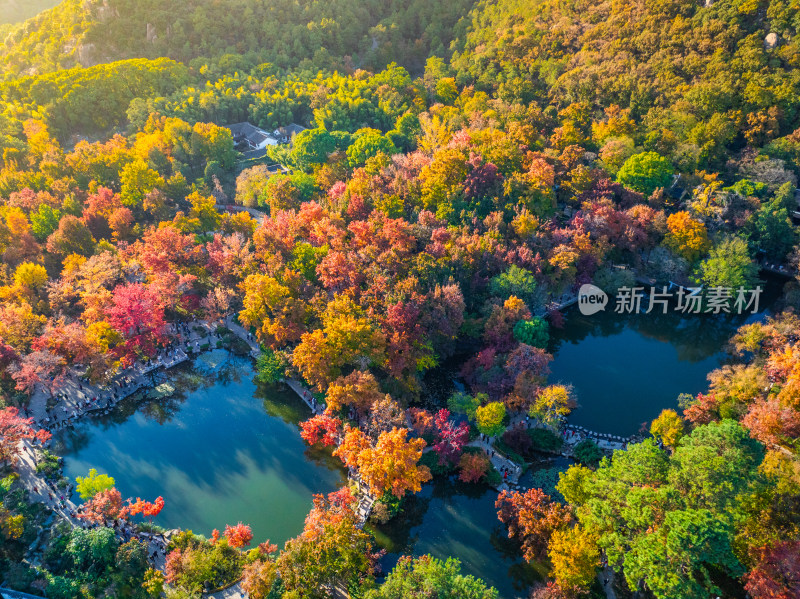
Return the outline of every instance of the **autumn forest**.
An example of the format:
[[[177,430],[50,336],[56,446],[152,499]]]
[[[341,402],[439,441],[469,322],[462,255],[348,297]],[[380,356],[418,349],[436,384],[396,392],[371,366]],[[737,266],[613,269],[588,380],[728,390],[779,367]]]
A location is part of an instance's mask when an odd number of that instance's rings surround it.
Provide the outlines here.
[[[791,0],[516,0],[476,1],[63,0],[24,8],[0,1],[0,568],[0,589],[52,598],[451,599],[796,599],[800,592],[800,13]],[[165,510],[183,499],[164,490],[143,498],[121,484],[129,475],[90,464],[74,477],[64,439],[88,443],[127,421],[181,422],[181,406],[196,400],[184,390],[229,384],[203,364],[239,360],[261,399],[304,445],[298,457],[345,481],[335,489],[302,487],[303,515],[286,541],[231,514],[206,531],[163,525]],[[634,293],[642,300],[626,311],[643,320],[669,310],[680,314],[646,340],[667,345],[669,333],[685,330],[712,338],[714,361],[703,384],[657,405],[646,423],[621,435],[573,420],[592,400],[576,382],[553,375],[570,324],[623,316],[618,297]],[[460,497],[483,497],[493,544],[405,552],[386,540],[445,485]],[[632,375],[611,351],[590,355],[614,373],[607,393],[630,405],[651,405],[662,380],[681,384],[680,371],[658,371],[629,394],[621,380]],[[603,315],[589,315],[580,301],[586,288],[609,298]],[[514,566],[500,574],[474,556],[500,550]],[[740,320],[743,296],[764,289],[769,297]],[[232,450],[208,434],[209,456]],[[514,582],[500,589],[489,583],[489,573]],[[602,335],[631,332],[621,319]]]

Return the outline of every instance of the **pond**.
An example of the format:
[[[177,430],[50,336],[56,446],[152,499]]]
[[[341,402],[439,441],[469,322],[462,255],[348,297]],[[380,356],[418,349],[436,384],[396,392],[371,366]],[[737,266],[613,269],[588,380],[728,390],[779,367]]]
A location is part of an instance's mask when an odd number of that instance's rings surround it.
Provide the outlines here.
[[[326,450],[309,449],[300,437],[298,423],[310,416],[310,409],[292,392],[274,388],[260,389],[253,383],[253,363],[220,350],[201,355],[193,365],[171,369],[167,383],[176,390],[171,397],[138,403],[131,400],[121,403],[109,416],[93,418],[55,436],[55,451],[64,457],[65,477],[85,476],[91,467],[114,477],[122,495],[152,499],[162,494],[166,506],[154,522],[166,528],[184,528],[209,537],[212,530],[241,521],[252,526],[255,544],[268,539],[282,547],[284,542],[300,533],[314,493],[328,493],[345,484],[346,474],[339,461]],[[541,575],[521,560],[497,519],[494,504],[497,494],[493,489],[443,479],[424,487],[422,492],[409,500],[404,513],[388,526],[369,529],[388,552],[381,562],[387,574],[402,554],[432,554],[441,558],[456,556],[464,563],[464,572],[482,578],[499,590],[503,599],[514,598]]]
[[[696,394],[708,389],[707,374],[722,365],[729,357],[724,348],[730,338],[741,325],[765,318],[779,293],[783,280],[768,279],[757,314],[725,315],[684,314],[671,310],[666,314],[658,313],[618,314],[614,312],[613,297],[606,311],[585,317],[574,307],[566,310],[564,329],[551,329],[551,343],[549,350],[554,354],[549,382],[572,383],[579,404],[569,417],[569,422],[598,432],[626,436],[636,433],[666,408],[677,408],[677,399],[680,393]]]
[[[347,478],[338,460],[327,452],[310,450],[299,436],[297,422],[308,417],[310,411],[294,393],[270,390],[268,398],[260,393],[253,381],[254,372],[249,358],[236,358],[221,349],[198,357],[194,367],[179,367],[170,372],[169,383],[177,388],[175,396],[137,406],[132,400],[105,417],[86,422],[56,436],[56,451],[64,457],[66,477],[85,476],[91,467],[114,477],[123,497],[165,498],[165,507],[155,522],[166,528],[184,528],[209,537],[212,530],[242,521],[251,525],[256,543],[268,539],[280,545],[300,532],[306,515],[312,506],[312,494],[334,492]]]
[[[496,588],[503,599],[527,596],[525,590],[535,582],[545,579],[546,569],[528,564],[520,557],[519,546],[508,539],[506,529],[498,519],[495,504],[498,495],[497,491],[487,486],[461,483],[456,477],[444,477],[424,486],[421,492],[407,499],[400,514],[385,525],[367,525],[367,529],[374,535],[380,546],[388,552],[381,562],[384,573],[388,573],[401,555],[419,555],[430,554],[445,560],[449,555],[461,561],[463,573],[482,578],[487,584]]]
[[[309,449],[300,438],[298,424],[311,413],[294,392],[256,387],[252,362],[220,350],[199,356],[194,365],[174,368],[159,389],[170,396],[140,403],[125,401],[109,415],[85,422],[56,436],[56,451],[65,458],[65,475],[73,479],[93,467],[114,476],[122,495],[152,499],[162,494],[167,504],[155,522],[166,528],[182,527],[209,536],[212,529],[241,521],[251,525],[256,543],[269,539],[279,545],[300,533],[314,493],[329,493],[345,483],[345,470],[329,451]],[[573,383],[580,405],[570,417],[572,422],[613,434],[631,435],[666,407],[672,407],[680,392],[695,393],[706,389],[706,375],[726,358],[722,348],[738,326],[763,315],[733,318],[668,315],[621,315],[611,312],[585,317],[571,310],[564,329],[553,329],[551,351],[555,354],[550,380]],[[495,515],[495,490],[444,478],[424,486],[422,492],[408,499],[401,514],[385,526],[367,526],[387,553],[381,564],[387,573],[402,554],[458,557],[465,573],[480,577],[499,590],[502,599],[523,597],[527,587],[547,573],[540,565],[526,565]],[[565,462],[547,473],[551,486]],[[527,476],[523,485],[548,486]]]

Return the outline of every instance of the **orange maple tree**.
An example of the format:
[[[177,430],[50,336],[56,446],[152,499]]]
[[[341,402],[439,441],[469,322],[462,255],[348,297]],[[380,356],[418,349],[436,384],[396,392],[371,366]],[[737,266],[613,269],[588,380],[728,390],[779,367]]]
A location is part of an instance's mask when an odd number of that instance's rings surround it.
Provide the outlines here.
[[[113,487],[99,492],[91,499],[82,505],[82,511],[78,512],[77,517],[93,523],[101,523],[108,520],[125,519],[128,517],[128,508],[124,504],[120,492]]]
[[[227,539],[229,546],[236,548],[244,547],[244,546],[249,545],[253,537],[251,527],[240,522],[232,526],[226,525],[223,535]]]
[[[163,497],[159,496],[154,502],[145,501],[138,497],[137,497],[135,503],[128,499],[127,513],[132,516],[140,513],[144,516],[149,518],[157,516],[161,511],[165,504]]]
[[[384,395],[381,391],[377,381],[371,373],[357,370],[346,376],[336,379],[327,389],[326,396],[327,406],[326,413],[336,412],[345,407],[353,407],[359,414],[364,415],[369,411],[374,402],[382,399]]]
[[[402,497],[408,491],[419,492],[423,483],[431,479],[431,473],[427,466],[417,464],[426,444],[422,438],[408,439],[408,428],[394,428],[390,431],[381,433],[374,447],[369,437],[358,429],[347,428],[342,444],[333,454],[340,457],[348,467],[356,469],[373,494],[380,495],[387,491],[396,497]]]
[[[498,510],[498,517],[508,528],[508,536],[521,542],[524,558],[529,561],[541,560],[546,554],[548,544],[553,532],[567,525],[571,519],[571,513],[569,508],[551,500],[541,489],[533,488],[524,493],[504,491],[499,495],[495,505]]]

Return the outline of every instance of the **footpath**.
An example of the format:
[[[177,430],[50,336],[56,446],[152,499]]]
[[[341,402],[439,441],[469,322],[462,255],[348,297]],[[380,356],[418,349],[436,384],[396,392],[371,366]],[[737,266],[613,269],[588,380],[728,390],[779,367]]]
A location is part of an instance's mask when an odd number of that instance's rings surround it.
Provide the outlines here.
[[[206,343],[212,346],[216,343],[215,325],[201,320],[192,323],[169,325],[167,332],[173,340],[169,347],[162,350],[148,363],[136,363],[116,375],[105,384],[94,384],[84,377],[86,372],[72,367],[65,375],[55,394],[39,384],[22,415],[33,419],[37,427],[53,432],[69,427],[91,414],[108,414],[117,403],[143,389],[155,386],[161,372],[188,360],[187,346],[196,354]],[[78,517],[81,509],[72,499],[74,488],[72,482],[62,489],[54,485],[38,472],[37,466],[41,458],[38,448],[27,440],[22,442],[19,460],[15,468],[19,476],[19,483],[27,490],[29,500],[44,504],[54,515],[73,527],[89,528],[95,525]],[[138,531],[135,526],[123,521],[104,523],[115,529],[118,538],[124,543],[136,537],[147,543],[149,560],[153,567],[163,570],[168,541],[166,535]]]

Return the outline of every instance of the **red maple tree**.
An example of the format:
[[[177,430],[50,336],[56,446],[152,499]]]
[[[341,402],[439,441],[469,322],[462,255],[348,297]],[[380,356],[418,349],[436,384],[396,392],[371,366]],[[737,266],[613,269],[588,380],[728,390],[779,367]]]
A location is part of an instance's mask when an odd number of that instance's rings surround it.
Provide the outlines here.
[[[239,548],[249,545],[252,540],[253,536],[250,526],[240,522],[233,526],[227,525],[224,530],[223,535],[227,540],[230,547]]]
[[[35,440],[42,443],[46,442],[52,437],[48,431],[33,428],[33,418],[24,418],[19,415],[19,410],[14,407],[8,407],[0,411],[0,463],[7,462],[12,465],[16,463],[22,447],[21,442],[26,439]]]
[[[324,414],[322,415],[316,415],[310,419],[300,423],[301,431],[301,437],[310,445],[321,443],[325,446],[335,446],[339,438],[341,427],[341,420]]]
[[[153,356],[156,350],[156,345],[164,340],[164,332],[165,324],[163,307],[156,293],[140,283],[126,285],[120,285],[114,291],[112,307],[108,310],[107,317],[110,324],[123,335],[125,342],[116,348],[124,364],[128,365],[141,356]]]

